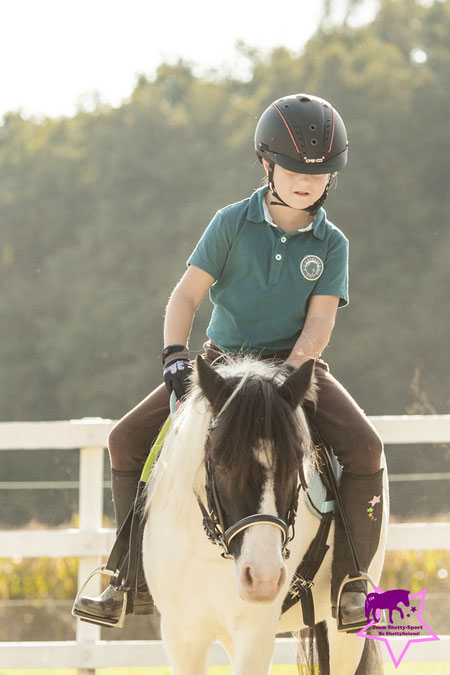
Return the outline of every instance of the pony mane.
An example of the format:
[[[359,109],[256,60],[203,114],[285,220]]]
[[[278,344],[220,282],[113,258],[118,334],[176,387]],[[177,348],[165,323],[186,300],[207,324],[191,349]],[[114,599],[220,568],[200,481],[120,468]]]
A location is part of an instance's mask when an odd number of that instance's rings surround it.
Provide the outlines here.
[[[212,413],[205,398],[198,388],[193,388],[188,396],[176,412],[169,431],[165,439],[158,459],[152,471],[147,487],[147,509],[157,504],[173,510],[181,516],[187,513],[187,504],[192,500],[193,489],[201,496],[204,492],[204,486],[202,482],[202,468],[204,461],[204,448]]]
[[[297,471],[302,457],[312,457],[313,447],[306,419],[301,407],[294,412],[286,401],[276,394],[276,375],[279,371],[279,364],[239,355],[225,357],[216,369],[227,382],[226,397],[213,417],[220,423],[214,433],[215,440],[213,449],[207,441],[209,428],[213,415],[212,407],[203,393],[195,373],[189,394],[177,411],[148,484],[147,509],[155,504],[174,509],[182,517],[188,511],[187,506],[192,500],[193,490],[200,496],[204,496],[204,471],[205,451],[221,453],[214,458],[233,473],[242,485],[251,477],[255,457],[252,451],[261,449],[261,439],[268,439],[272,450],[272,466],[277,484],[282,484],[293,471]],[[308,397],[314,399],[314,384]]]

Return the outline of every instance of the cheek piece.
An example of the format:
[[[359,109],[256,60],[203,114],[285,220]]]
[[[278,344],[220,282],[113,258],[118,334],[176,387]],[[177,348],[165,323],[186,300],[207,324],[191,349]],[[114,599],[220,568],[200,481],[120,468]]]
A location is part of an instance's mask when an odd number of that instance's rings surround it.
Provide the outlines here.
[[[268,184],[273,196],[279,201],[271,201],[270,204],[273,205],[283,206],[295,209],[284,201],[278,194],[276,191],[273,178],[274,174],[274,163],[270,161],[268,172]],[[308,212],[312,216],[314,216],[325,201],[327,197],[329,189],[332,183],[333,176],[330,176],[330,178],[321,197],[311,205],[303,209],[296,209],[297,210],[303,210]]]

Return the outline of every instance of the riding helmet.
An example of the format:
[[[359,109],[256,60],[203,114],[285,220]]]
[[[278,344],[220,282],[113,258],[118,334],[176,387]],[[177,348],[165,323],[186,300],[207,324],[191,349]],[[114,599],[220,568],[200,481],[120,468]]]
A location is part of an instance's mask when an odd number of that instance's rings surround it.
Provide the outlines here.
[[[331,173],[341,170],[347,164],[348,143],[346,130],[342,118],[329,102],[316,96],[301,93],[280,98],[273,102],[263,113],[258,122],[255,133],[255,149],[260,161],[264,158],[271,163],[278,164],[288,171],[311,174]]]

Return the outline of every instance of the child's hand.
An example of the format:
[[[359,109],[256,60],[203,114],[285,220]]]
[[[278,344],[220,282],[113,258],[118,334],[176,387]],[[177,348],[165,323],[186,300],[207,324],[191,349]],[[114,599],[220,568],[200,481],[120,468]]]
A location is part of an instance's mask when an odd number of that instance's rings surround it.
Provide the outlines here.
[[[164,382],[169,393],[175,392],[177,399],[182,399],[186,394],[189,381],[194,369],[189,360],[185,359],[174,359],[173,361],[169,361],[164,367],[163,374]]]

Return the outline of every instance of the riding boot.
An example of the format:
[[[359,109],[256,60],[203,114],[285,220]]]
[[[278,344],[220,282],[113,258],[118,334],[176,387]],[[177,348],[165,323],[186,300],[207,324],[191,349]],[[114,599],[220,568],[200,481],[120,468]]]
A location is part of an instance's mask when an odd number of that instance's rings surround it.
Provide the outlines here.
[[[116,625],[124,607],[124,591],[119,589],[117,576],[113,576],[108,586],[100,595],[95,597],[81,596],[74,605],[75,615],[83,619],[85,614],[90,615],[97,620],[91,622],[112,626]],[[131,508],[135,502],[140,476],[140,472],[120,472],[112,469],[112,490],[116,524],[116,534],[118,534],[128,515]],[[145,581],[141,565],[141,556],[139,556],[138,584],[136,589],[127,590],[126,603],[126,614],[145,615],[154,613],[154,604]],[[128,554],[127,550],[120,561],[119,566],[123,563]],[[89,621],[89,616],[84,619]]]
[[[376,473],[369,475],[356,475],[343,472],[339,489],[344,510],[360,567],[358,571],[366,573],[379,545],[383,514],[383,468]],[[346,581],[341,593],[339,607],[337,605],[340,586],[347,575],[356,576],[355,564],[343,520],[338,508],[335,519],[334,555],[332,565],[331,599],[333,616],[338,618],[338,624],[343,630],[364,627],[368,622],[365,615],[365,601],[367,593],[367,584],[365,580]]]

